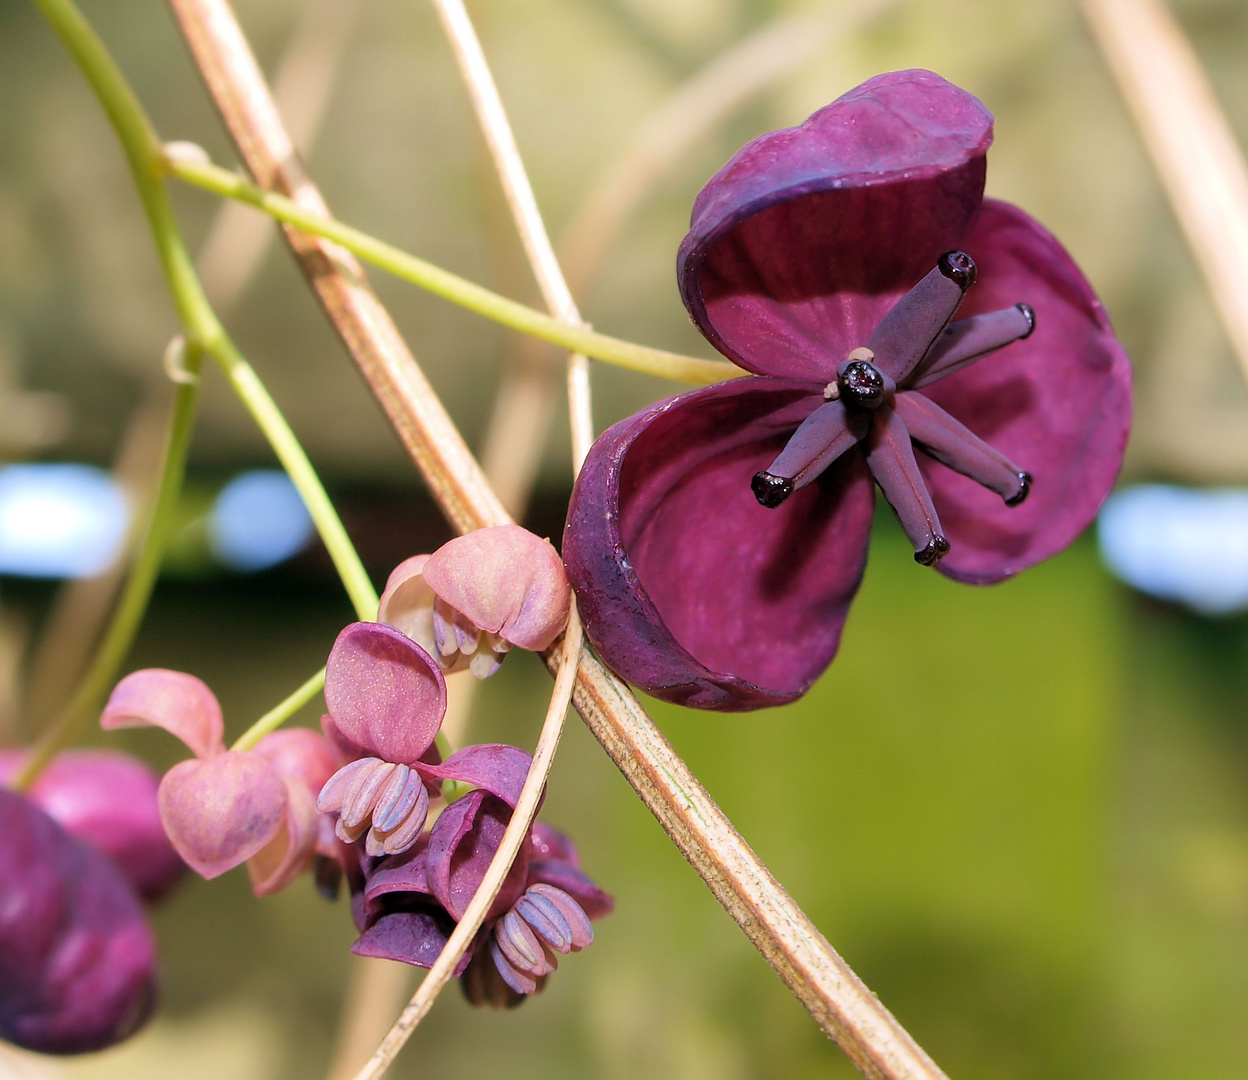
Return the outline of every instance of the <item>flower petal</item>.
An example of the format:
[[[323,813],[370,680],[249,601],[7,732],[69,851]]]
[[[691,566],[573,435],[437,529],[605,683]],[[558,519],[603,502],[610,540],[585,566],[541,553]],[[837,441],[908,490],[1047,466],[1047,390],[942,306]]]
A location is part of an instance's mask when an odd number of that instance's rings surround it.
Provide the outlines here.
[[[500,635],[513,644],[532,651],[546,648],[561,633],[567,622],[570,593],[562,562],[551,544],[518,525],[510,524],[475,530],[446,543],[433,554],[423,568],[424,580],[442,600],[464,615],[479,628]]]
[[[658,403],[609,429],[595,442],[574,490],[562,549],[588,635],[605,662],[624,678],[663,700],[707,708],[741,710],[785,703],[802,695],[834,657],[847,611],[864,570],[874,494],[859,453],[853,449],[818,479],[773,510],[759,506],[750,488],[751,477],[775,458],[799,423],[824,400],[802,383],[746,377]]]
[[[532,762],[532,756],[517,747],[504,744],[481,744],[467,747],[453,754],[440,766],[420,765],[418,771],[428,776],[460,781],[484,790],[498,797],[514,808]]]
[[[1092,288],[1056,239],[1020,209],[989,199],[966,247],[980,266],[979,282],[969,292],[961,314],[969,316],[1026,301],[1036,311],[1034,333],[924,389],[923,393],[1034,479],[1026,501],[1015,507],[1003,506],[1000,496],[921,454],[919,460],[951,548],[937,567],[946,576],[969,583],[990,583],[1004,579],[1062,550],[1091,522],[1118,474],[1129,427],[1131,403],[1130,364]]]
[[[253,752],[231,752],[206,759],[183,761],[167,772],[158,790],[158,803],[166,833],[182,858],[205,878],[213,878],[254,856],[278,834],[286,822],[287,787],[266,760]]]
[[[345,628],[338,636],[327,662],[325,698],[334,722],[345,737],[389,762],[414,764],[434,741],[446,708],[445,682],[436,662],[423,650],[395,628],[379,623],[354,623]]]
[[[431,618],[435,594],[423,577],[423,570],[430,557],[427,553],[405,559],[390,574],[379,601],[378,621],[395,627],[414,640],[431,655],[435,655]]]
[[[511,808],[502,800],[481,789],[458,800],[445,809],[430,832],[426,868],[430,890],[457,921],[462,917],[498,848],[511,814]],[[494,918],[508,910],[524,890],[527,871],[529,846],[526,842],[522,847],[487,915],[487,919]]]
[[[982,197],[986,152],[992,140],[992,116],[977,99],[930,72],[914,70],[878,75],[822,109],[798,127],[770,133],[750,142],[704,187],[695,203],[690,231],[681,246],[677,264],[681,295],[697,326],[719,351],[756,373],[827,382],[849,351],[863,345],[892,304],[931,269],[942,252],[958,247]]]
[[[139,903],[116,866],[93,847],[74,838],[25,797],[0,789],[0,974],[0,1038],[42,1053],[68,1054],[100,1050],[131,1036],[149,1017],[156,993],[155,944]]]
[[[536,859],[529,863],[527,885],[531,889],[537,884],[552,885],[571,896],[589,917],[595,919],[606,916],[614,910],[614,901],[611,895],[598,887],[582,870],[568,862],[555,859]]]
[[[157,804],[158,777],[148,766],[124,753],[108,750],[69,750],[61,753],[39,774],[28,793],[29,798],[71,835],[96,847],[117,865],[133,889],[149,903],[165,895],[186,869],[164,833]],[[0,751],[0,784],[14,773],[25,757],[25,751]]]
[[[105,730],[148,725],[162,727],[180,739],[201,759],[223,751],[223,719],[218,701],[205,683],[190,674],[163,669],[146,669],[132,673],[121,680],[114,689],[100,717],[100,725]]]
[[[364,931],[350,949],[356,955],[397,961],[428,969],[433,965],[454,928],[454,923],[435,907],[431,906],[426,909],[392,912],[383,915]],[[457,972],[467,965],[468,955],[457,966]]]

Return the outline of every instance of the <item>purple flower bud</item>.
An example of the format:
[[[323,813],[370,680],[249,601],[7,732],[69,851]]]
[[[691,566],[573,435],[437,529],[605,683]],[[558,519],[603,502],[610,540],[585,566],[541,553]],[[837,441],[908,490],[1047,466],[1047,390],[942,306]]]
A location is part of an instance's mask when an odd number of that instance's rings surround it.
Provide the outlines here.
[[[149,1017],[155,994],[155,945],[140,904],[115,865],[100,852],[71,836],[28,799],[0,789],[0,1037],[24,1047],[46,1053],[76,1053],[104,1049],[132,1035]]]
[[[571,594],[561,560],[550,543],[513,524],[480,529],[448,542],[432,555],[420,555],[404,561],[392,573],[381,598],[378,620],[395,626],[419,643],[447,672],[469,669],[480,679],[493,674],[512,645],[531,650],[545,649],[566,627]]]
[[[186,868],[172,847],[162,827],[157,802],[158,777],[148,766],[126,754],[108,750],[69,750],[57,756],[39,775],[26,795],[70,834],[95,846],[115,862],[136,892],[149,903],[165,895]],[[26,753],[19,751],[0,752],[0,783],[4,782],[20,765]]]

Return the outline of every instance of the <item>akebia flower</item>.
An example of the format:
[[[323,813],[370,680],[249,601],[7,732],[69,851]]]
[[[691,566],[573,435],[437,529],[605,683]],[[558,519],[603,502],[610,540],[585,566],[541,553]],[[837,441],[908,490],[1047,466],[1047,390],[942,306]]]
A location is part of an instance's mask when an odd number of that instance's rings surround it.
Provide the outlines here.
[[[213,878],[246,861],[257,896],[280,890],[311,864],[316,854],[331,854],[315,803],[316,795],[342,761],[326,738],[305,728],[269,732],[249,751],[227,751],[223,741],[223,719],[218,701],[204,682],[186,673],[147,668],[127,676],[115,688],[99,719],[103,729],[150,725],[163,728],[181,739],[197,756],[170,768],[159,785],[157,799],[162,826],[179,855],[204,878]]]
[[[875,77],[793,128],[764,135],[741,150],[701,191],[677,262],[681,295],[696,325],[717,349],[754,375],[669,398],[613,426],[595,443],[573,493],[562,551],[589,637],[603,659],[623,677],[660,698],[699,707],[738,711],[783,703],[801,696],[831,661],[865,566],[876,484],[896,512],[919,560],[960,582],[987,584],[1006,578],[1063,549],[1092,520],[1119,470],[1131,412],[1129,362],[1091,288],[1058,242],[1020,209],[982,196],[992,117],[978,100],[928,71],[904,71]]]
[[[494,674],[512,645],[533,651],[547,648],[567,626],[571,589],[558,554],[549,542],[514,524],[479,529],[449,541],[431,555],[418,555],[404,561],[391,573],[380,601],[378,621],[395,626],[421,645],[447,673],[468,669],[480,680]]]
[[[512,746],[469,747],[446,760],[448,768],[463,754],[466,760],[455,771],[473,775],[478,788],[445,808],[430,831],[405,853],[380,859],[362,858],[356,880],[356,918],[361,934],[352,951],[360,955],[396,960],[426,968],[432,965],[469,904],[499,846],[532,759]],[[543,986],[547,975],[557,967],[557,957],[585,947],[594,939],[590,920],[609,914],[614,902],[583,873],[572,842],[552,827],[535,821],[471,949],[456,969],[465,993],[474,1004],[514,1005]]]
[[[402,853],[418,843],[428,814],[430,797],[440,794],[442,780],[455,780],[478,788],[446,812],[461,815],[487,792],[514,783],[518,749],[494,744],[463,748],[442,762],[435,743],[446,709],[446,686],[439,666],[427,652],[396,628],[380,623],[354,623],[342,630],[327,660],[325,695],[329,713],[322,722],[326,734],[348,761],[324,785],[317,802],[321,812],[336,815],[335,833],[344,844],[363,839],[366,855],[377,857]],[[518,775],[522,785],[527,766]]]
[[[38,775],[26,795],[71,835],[96,847],[116,864],[135,891],[146,901],[154,901],[165,895],[186,869],[162,828],[157,802],[158,776],[145,764],[117,750],[92,750],[63,751]],[[0,784],[7,780],[19,767],[27,754],[16,751],[0,751]]]
[[[155,998],[155,945],[140,903],[116,865],[91,845],[73,837],[30,800],[0,788],[0,1038],[39,1052],[68,1054],[104,1049],[132,1035],[148,1018]]]

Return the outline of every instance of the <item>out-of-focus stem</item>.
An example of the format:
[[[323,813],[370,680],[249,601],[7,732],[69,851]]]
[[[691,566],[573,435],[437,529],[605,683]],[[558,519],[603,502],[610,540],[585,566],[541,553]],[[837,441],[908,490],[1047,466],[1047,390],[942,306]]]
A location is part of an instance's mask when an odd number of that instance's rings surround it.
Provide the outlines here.
[[[31,752],[9,785],[17,790],[25,790],[58,752],[79,740],[112,683],[133,642],[156,581],[182,484],[198,398],[199,380],[194,377],[178,385],[173,404],[160,475],[143,538],[137,546],[130,572],[118,603],[90,663],[68,703],[35,743]],[[189,375],[197,375],[202,362],[199,349],[187,348],[184,362]]]
[[[256,374],[239,353],[207,301],[181,235],[171,201],[161,178],[164,160],[163,147],[144,110],[104,46],[71,0],[33,0],[82,71],[108,116],[121,143],[152,232],[171,295],[186,333],[188,355],[201,349],[212,356],[270,443],[298,491],[361,619],[370,619],[376,614],[378,596],[315,471],[285,419]]]
[[[727,362],[700,359],[638,345],[573,325],[502,296],[327,216],[301,208],[296,201],[254,185],[235,174],[184,152],[182,144],[172,144],[164,159],[167,173],[218,195],[248,203],[306,234],[328,240],[388,272],[496,322],[550,342],[629,369],[697,385],[705,385],[748,374]]]
[[[890,1080],[936,1080],[945,1076],[847,966],[742,839],[627,688],[587,650],[582,650],[572,701],[602,745],[712,891],[820,1025],[865,1076]],[[507,522],[508,517],[368,285],[354,259],[333,244],[288,229],[287,236],[330,317],[451,523],[461,531]],[[297,203],[327,216],[321,195],[294,155],[251,51],[224,0],[170,0],[191,50],[246,164],[260,182],[290,193]],[[547,654],[547,665],[559,663],[554,649]]]
[[[1244,373],[1248,379],[1248,167],[1201,64],[1180,26],[1160,0],[1082,0],[1082,8],[1140,131],[1183,232],[1201,270]]]
[[[554,252],[504,108],[487,61],[462,0],[433,0],[460,68],[525,251],[550,313],[569,326],[583,326],[579,311]],[[575,351],[569,355],[567,368],[569,412],[574,470],[579,471],[593,441],[592,403],[587,357]]]

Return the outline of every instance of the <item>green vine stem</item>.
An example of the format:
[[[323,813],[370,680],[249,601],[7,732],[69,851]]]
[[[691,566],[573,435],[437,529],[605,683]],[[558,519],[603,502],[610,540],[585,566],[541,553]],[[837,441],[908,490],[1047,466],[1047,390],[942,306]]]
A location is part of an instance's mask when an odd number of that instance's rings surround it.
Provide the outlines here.
[[[340,222],[304,210],[287,197],[262,189],[232,172],[212,164],[201,149],[191,144],[174,143],[165,148],[164,167],[170,175],[220,196],[246,203],[299,230],[333,241],[373,265],[434,294],[502,324],[570,350],[629,369],[695,385],[708,385],[748,374],[733,364],[691,357],[638,345],[565,322],[502,296]]]
[[[213,357],[267,439],[298,490],[340,576],[360,620],[375,618],[378,596],[311,463],[273,399],[228,336],[206,298],[181,235],[164,181],[163,147],[144,110],[99,38],[70,0],[33,0],[87,78],[120,139],[151,229],[167,282],[186,334],[188,348],[199,348]]]
[[[133,641],[155,585],[183,479],[198,397],[202,353],[192,346],[183,349],[182,366],[187,377],[177,385],[161,473],[144,534],[134,556],[132,568],[102,640],[72,698],[38,741],[9,786],[25,791],[56,754],[79,739],[112,682]]]
[[[284,700],[263,715],[229,747],[230,751],[244,751],[252,749],[263,736],[275,730],[311,700],[323,689],[327,670],[323,667]]]

